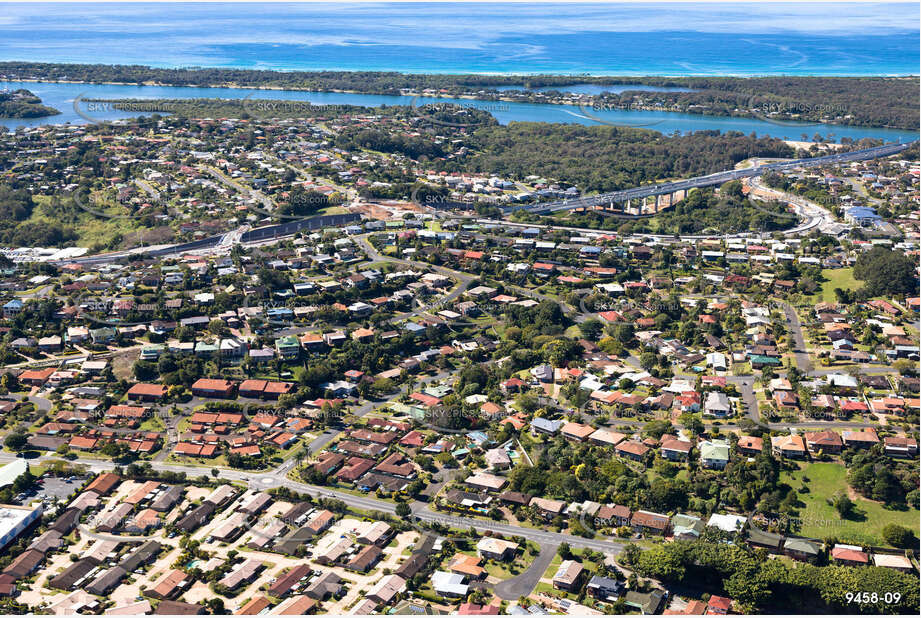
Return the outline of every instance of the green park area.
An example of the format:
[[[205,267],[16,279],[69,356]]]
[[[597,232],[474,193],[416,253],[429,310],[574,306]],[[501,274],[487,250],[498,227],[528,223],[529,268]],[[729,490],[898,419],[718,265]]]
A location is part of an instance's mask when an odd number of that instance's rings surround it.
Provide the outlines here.
[[[863,282],[854,278],[852,268],[843,268],[839,269],[822,269],[822,275],[825,280],[822,284],[821,291],[812,296],[814,302],[836,302],[836,297],[834,291],[837,288],[851,291],[859,289],[863,286]]]
[[[886,508],[883,504],[863,498],[848,487],[846,479],[847,472],[844,466],[834,463],[813,463],[801,465],[797,471],[782,473],[782,480],[796,489],[805,484],[809,489],[809,493],[799,494],[800,501],[806,505],[798,512],[803,525],[798,531],[800,535],[820,539],[833,537],[842,542],[849,542],[866,545],[887,545],[880,534],[884,526],[893,523],[914,531],[917,537],[919,530],[919,510],[912,508],[901,510]],[[846,492],[854,502],[853,514],[844,520],[829,500],[838,492]]]

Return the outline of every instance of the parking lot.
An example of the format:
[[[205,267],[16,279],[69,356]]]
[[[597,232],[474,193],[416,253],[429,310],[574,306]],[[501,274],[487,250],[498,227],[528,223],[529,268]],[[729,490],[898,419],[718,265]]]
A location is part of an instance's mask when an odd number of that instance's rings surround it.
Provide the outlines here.
[[[89,479],[82,477],[54,477],[46,476],[39,480],[35,486],[23,494],[16,496],[18,504],[26,504],[47,499],[51,501],[58,499],[65,501],[79,488]],[[68,481],[69,478],[73,479]]]

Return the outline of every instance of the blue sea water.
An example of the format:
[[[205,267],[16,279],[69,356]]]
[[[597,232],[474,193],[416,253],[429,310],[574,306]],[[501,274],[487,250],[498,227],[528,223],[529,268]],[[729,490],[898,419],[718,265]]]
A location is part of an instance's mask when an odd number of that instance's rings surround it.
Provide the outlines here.
[[[284,70],[362,70],[406,72],[516,74],[552,73],[574,75],[918,75],[919,71],[919,4],[836,4],[824,3],[668,4],[383,3],[373,4],[116,3],[30,4],[0,4],[0,60],[147,65],[159,67],[214,67]],[[564,122],[586,124],[608,123],[645,127],[665,133],[715,129],[797,139],[817,133],[832,139],[872,137],[893,141],[918,138],[916,133],[889,129],[803,124],[780,125],[753,118],[734,118],[636,110],[591,112],[571,106],[513,103],[486,107],[503,124],[514,121]],[[45,119],[0,121],[6,127],[87,121],[72,108],[78,96],[103,98],[267,98],[310,101],[315,104],[411,105],[410,97],[307,92],[34,83],[18,84],[7,79],[0,87],[27,87],[63,114]],[[587,94],[628,88],[578,83],[564,89]],[[98,118],[105,121],[135,115],[109,110]]]
[[[134,3],[0,4],[0,59],[76,63],[139,64],[163,67],[207,66],[291,70],[369,70],[438,73],[548,73],[632,75],[870,75],[919,74],[919,4],[771,3],[736,4],[570,4],[480,3],[308,4]]]

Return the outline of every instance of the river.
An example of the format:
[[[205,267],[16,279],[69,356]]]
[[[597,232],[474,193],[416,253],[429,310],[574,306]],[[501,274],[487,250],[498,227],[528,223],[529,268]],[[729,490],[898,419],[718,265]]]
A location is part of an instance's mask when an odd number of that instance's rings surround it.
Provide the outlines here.
[[[43,103],[62,111],[57,116],[33,119],[1,119],[0,124],[9,128],[42,126],[48,124],[84,124],[88,121],[74,109],[74,99],[194,99],[199,98],[288,100],[309,102],[314,105],[355,105],[369,107],[403,105],[421,106],[434,103],[458,103],[474,108],[488,111],[502,124],[519,121],[595,125],[599,123],[641,127],[669,134],[708,130],[731,131],[797,140],[805,133],[810,140],[815,134],[838,141],[844,136],[855,140],[870,137],[890,142],[918,140],[918,131],[812,123],[773,122],[757,118],[745,118],[644,110],[611,110],[595,111],[574,105],[568,105],[442,98],[417,98],[405,96],[288,90],[262,90],[215,87],[183,87],[3,81],[0,87],[12,90],[23,88],[30,90],[42,99]],[[139,115],[111,109],[95,110],[87,114],[86,103],[82,101],[80,110],[97,120],[113,120]],[[630,86],[632,90],[659,90],[640,86]],[[628,88],[618,85],[610,90]]]

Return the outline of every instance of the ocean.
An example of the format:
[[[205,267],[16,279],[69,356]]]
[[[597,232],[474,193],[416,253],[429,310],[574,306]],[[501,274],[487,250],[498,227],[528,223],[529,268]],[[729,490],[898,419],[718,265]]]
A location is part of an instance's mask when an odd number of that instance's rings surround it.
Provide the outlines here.
[[[18,4],[0,4],[0,60],[150,65],[160,67],[226,67],[289,70],[363,70],[436,73],[667,75],[900,75],[919,74],[919,4],[756,3],[752,4],[545,4],[534,3],[456,4],[395,3],[391,4],[303,4],[129,3]]]

